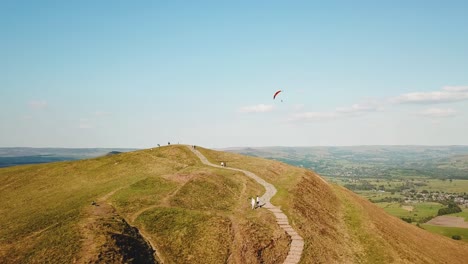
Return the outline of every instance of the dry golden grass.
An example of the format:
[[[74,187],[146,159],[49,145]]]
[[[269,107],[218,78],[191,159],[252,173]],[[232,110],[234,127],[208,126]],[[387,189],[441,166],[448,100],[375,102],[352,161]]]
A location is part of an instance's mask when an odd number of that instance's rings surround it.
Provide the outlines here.
[[[376,244],[380,244],[386,251],[392,254],[396,262],[423,263],[466,263],[468,254],[468,243],[454,240],[441,236],[433,234],[410,224],[406,223],[395,217],[389,215],[380,208],[374,205],[351,192],[341,187],[336,187],[340,192],[345,194],[350,202],[359,210],[358,213],[362,215],[364,219],[363,224],[371,233]]]
[[[81,255],[83,237],[79,224],[93,200],[115,191],[107,200],[115,206],[115,213],[145,232],[158,248],[160,256],[169,263],[281,263],[286,257],[289,239],[276,223],[273,215],[264,209],[251,210],[248,197],[262,193],[263,187],[241,173],[204,166],[186,146],[171,146],[79,161],[15,167],[0,169],[0,227],[0,263],[71,263]],[[291,226],[305,239],[305,249],[300,263],[465,263],[468,255],[468,244],[432,234],[386,214],[383,210],[343,188],[325,182],[313,172],[289,166],[279,162],[198,148],[213,163],[227,162],[228,166],[249,170],[276,186],[278,192],[271,202],[279,206],[289,217]]]
[[[111,192],[117,191],[107,199],[114,205],[117,213],[131,224],[144,229],[161,251],[161,255],[178,263],[202,263],[224,261],[239,263],[281,262],[285,257],[288,239],[276,224],[273,216],[259,210],[250,210],[248,197],[260,192],[263,188],[243,174],[204,166],[186,146],[171,146],[133,152],[87,160],[15,167],[0,169],[0,214],[0,263],[71,263],[80,257],[84,235],[81,231],[80,222],[88,213],[91,202]],[[246,246],[242,243],[251,239],[254,233],[257,237]],[[110,248],[106,248],[107,252],[117,252]],[[184,233],[184,227],[191,232]]]
[[[93,159],[70,162],[61,162],[48,164],[21,166],[0,169],[1,190],[0,195],[1,204],[0,233],[0,259],[10,263],[27,262],[52,262],[70,263],[81,249],[79,229],[77,226],[84,210],[94,200],[113,190],[126,186],[155,175],[166,174],[191,166],[195,166],[200,163],[189,151],[173,148],[161,148],[156,151],[145,150]]]
[[[312,172],[299,168],[295,168],[279,162],[224,152],[220,152],[199,148],[202,153],[214,164],[225,160],[230,167],[236,167],[252,171],[277,187],[279,191],[272,202],[280,206],[292,221],[291,225],[303,236],[306,246],[300,263],[466,263],[468,254],[468,244],[432,234],[389,215],[380,208],[339,186],[325,183],[319,176]]]

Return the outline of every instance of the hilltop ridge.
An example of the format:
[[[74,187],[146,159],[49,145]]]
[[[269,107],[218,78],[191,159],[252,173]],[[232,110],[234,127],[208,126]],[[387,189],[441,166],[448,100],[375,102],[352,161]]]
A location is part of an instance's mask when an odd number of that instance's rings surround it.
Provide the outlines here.
[[[281,263],[285,260],[291,241],[287,234],[278,225],[273,214],[265,209],[251,210],[248,197],[265,192],[263,187],[240,172],[205,166],[186,146],[174,145],[131,152],[85,160],[21,166],[0,169],[0,198],[3,202],[1,206],[0,233],[0,260],[12,263],[59,261],[64,263],[83,262],[83,244],[90,236],[96,238],[87,253],[107,252],[109,263],[118,263],[127,249],[108,239],[109,231],[97,236],[99,224],[88,222],[93,200],[102,208],[108,206],[116,219],[122,219],[138,231],[146,242],[155,252],[155,260],[167,263]],[[424,231],[387,214],[381,209],[343,188],[326,182],[314,172],[275,161],[196,147],[211,163],[227,162],[229,167],[250,171],[274,185],[278,192],[270,201],[287,215],[291,225],[304,239],[304,249],[300,263],[338,262],[343,263],[402,263],[463,263],[468,253],[468,245],[464,242],[456,241]],[[131,230],[107,220],[108,214],[100,218],[114,230]],[[98,264],[100,259],[91,257]]]

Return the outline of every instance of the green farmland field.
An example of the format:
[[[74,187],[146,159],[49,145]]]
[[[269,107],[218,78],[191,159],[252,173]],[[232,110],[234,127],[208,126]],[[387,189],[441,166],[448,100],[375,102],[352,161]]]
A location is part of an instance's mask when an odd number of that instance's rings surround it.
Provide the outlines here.
[[[428,217],[432,217],[436,216],[439,209],[445,207],[438,203],[432,203],[420,203],[407,205],[413,207],[412,211],[405,210],[400,203],[376,203],[376,205],[384,209],[388,213],[394,216],[401,218],[412,218],[414,222],[424,221],[423,220]]]
[[[433,233],[436,233],[444,236],[451,237],[454,235],[460,235],[463,241],[467,241],[468,243],[468,228],[447,227],[438,226],[423,224],[420,226],[424,229]]]

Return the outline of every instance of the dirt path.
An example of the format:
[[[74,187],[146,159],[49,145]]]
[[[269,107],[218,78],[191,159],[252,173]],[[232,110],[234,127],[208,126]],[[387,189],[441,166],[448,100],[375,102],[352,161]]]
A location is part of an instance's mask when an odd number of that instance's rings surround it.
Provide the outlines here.
[[[57,223],[55,223],[51,225],[47,226],[47,227],[40,230],[34,232],[26,237],[24,238],[30,238],[41,235],[44,232],[60,224],[58,221]]]
[[[199,157],[203,164],[218,168],[231,170],[238,171],[243,173],[247,176],[253,179],[263,186],[266,190],[265,194],[261,197],[261,201],[265,203],[263,207],[267,209],[272,212],[275,216],[280,227],[290,236],[292,240],[288,254],[284,262],[286,264],[294,264],[299,262],[301,257],[304,245],[303,239],[289,224],[287,216],[282,212],[280,208],[275,206],[270,203],[270,199],[275,195],[277,191],[275,187],[271,184],[267,182],[253,173],[252,172],[240,169],[227,167],[223,167],[219,165],[212,164],[206,157],[197,150],[192,148],[191,146],[187,146],[193,153]]]
[[[130,221],[133,225],[135,221],[138,217],[139,216],[143,213],[149,210],[154,209],[158,207],[160,207],[160,205],[158,204],[154,205],[153,205],[146,207],[143,208],[131,215],[130,220]]]
[[[122,188],[119,188],[101,197],[96,201],[96,205],[88,207],[85,213],[86,216],[79,224],[80,229],[83,237],[81,253],[76,263],[89,263],[97,261],[97,257],[99,253],[99,246],[103,243],[102,239],[94,233],[97,223],[99,219],[115,213],[115,211],[110,204],[105,201],[116,192]]]

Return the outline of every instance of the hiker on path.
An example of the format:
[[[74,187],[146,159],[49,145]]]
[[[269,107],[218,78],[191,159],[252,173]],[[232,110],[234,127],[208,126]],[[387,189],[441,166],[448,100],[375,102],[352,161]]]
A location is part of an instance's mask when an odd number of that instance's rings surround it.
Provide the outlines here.
[[[251,201],[252,210],[253,209],[255,209],[255,200],[252,196]]]

